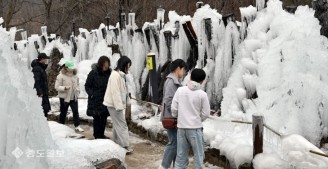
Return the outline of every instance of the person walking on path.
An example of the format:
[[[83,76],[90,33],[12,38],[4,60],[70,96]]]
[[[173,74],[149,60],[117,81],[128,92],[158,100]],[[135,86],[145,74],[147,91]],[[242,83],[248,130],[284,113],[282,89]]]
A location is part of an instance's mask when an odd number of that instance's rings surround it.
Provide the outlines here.
[[[99,59],[97,64],[92,64],[92,69],[88,75],[85,85],[85,89],[88,95],[88,102],[87,115],[92,116],[93,116],[93,128],[94,132],[93,134],[95,139],[110,139],[103,133],[105,133],[105,129],[107,121],[107,117],[109,116],[109,113],[107,108],[103,103],[106,90],[107,86],[108,80],[111,74],[110,63],[110,59],[106,56],[101,56]]]
[[[38,58],[32,61],[31,65],[33,74],[34,74],[34,79],[35,81],[34,86],[35,90],[36,88],[37,96],[42,98],[42,103],[41,105],[43,108],[44,115],[47,119],[48,117],[48,113],[51,109],[48,92],[48,82],[46,70],[48,65],[45,63],[47,63],[47,59],[51,59],[44,53],[40,53],[38,56]]]
[[[77,69],[76,69],[73,61],[66,61],[64,65],[62,67],[60,74],[57,76],[55,84],[55,88],[58,92],[58,95],[60,99],[60,114],[59,121],[61,124],[65,124],[68,109],[70,106],[73,113],[73,115],[75,130],[80,132],[84,132],[84,130],[79,126],[80,122],[78,108],[78,99],[80,91],[79,86],[79,79],[77,75]]]
[[[202,122],[207,119],[210,114],[210,106],[208,97],[206,92],[201,90],[201,86],[204,81],[206,77],[206,73],[201,69],[194,69],[191,74],[191,80],[187,86],[179,88],[174,96],[171,107],[173,117],[177,117],[177,125],[178,129],[177,136],[177,156],[175,164],[175,169],[187,169],[189,162],[188,156],[190,147],[193,149],[194,169],[204,169],[203,159],[204,161],[204,148],[203,131],[203,127]]]
[[[165,117],[172,117],[171,112],[171,106],[173,97],[175,93],[180,86],[182,86],[181,81],[185,73],[186,65],[186,63],[181,59],[177,59],[172,62],[170,66],[170,72],[172,72],[168,75],[164,85],[163,94],[163,100],[162,107],[166,110],[162,110],[165,112]],[[168,140],[169,140],[168,144],[166,145],[161,165],[158,169],[166,169],[170,168],[171,164],[175,165],[174,164],[176,158],[177,150],[177,131],[177,128],[167,129]],[[162,119],[164,115],[163,112],[161,117]]]
[[[131,60],[127,56],[123,56],[118,60],[116,70],[112,72],[109,78],[103,104],[107,107],[111,117],[113,125],[113,140],[122,147],[125,148],[128,154],[133,151],[129,146],[129,135],[128,128],[124,113],[126,106],[130,101],[129,96],[126,80],[126,76],[132,64]]]

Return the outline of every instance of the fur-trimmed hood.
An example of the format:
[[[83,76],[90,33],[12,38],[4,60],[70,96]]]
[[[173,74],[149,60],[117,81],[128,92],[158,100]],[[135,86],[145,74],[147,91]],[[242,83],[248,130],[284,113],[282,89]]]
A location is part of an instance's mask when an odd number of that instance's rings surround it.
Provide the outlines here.
[[[65,75],[68,75],[64,68],[62,70],[61,68],[61,73]],[[77,69],[74,69],[73,71],[73,75],[77,75]]]

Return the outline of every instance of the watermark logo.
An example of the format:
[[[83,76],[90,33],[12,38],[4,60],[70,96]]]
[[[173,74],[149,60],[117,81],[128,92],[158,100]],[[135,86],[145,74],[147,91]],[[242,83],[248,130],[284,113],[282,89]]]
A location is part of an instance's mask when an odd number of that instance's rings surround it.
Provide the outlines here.
[[[12,151],[13,156],[17,159],[18,159],[25,153],[18,147],[16,147],[15,150]]]
[[[45,150],[39,149],[41,150],[35,150],[28,148],[24,151],[18,147],[16,147],[14,151],[12,151],[13,156],[17,159],[21,158],[24,154],[27,158],[35,158],[52,157],[64,157],[65,153],[65,151],[64,150],[60,150],[50,149]]]

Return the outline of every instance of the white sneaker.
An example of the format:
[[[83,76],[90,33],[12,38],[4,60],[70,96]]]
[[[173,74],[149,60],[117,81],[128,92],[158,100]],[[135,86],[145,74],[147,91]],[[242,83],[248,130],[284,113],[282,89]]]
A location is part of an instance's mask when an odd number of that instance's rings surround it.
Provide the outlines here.
[[[79,132],[84,132],[84,131],[80,126],[76,126],[78,127],[75,127],[75,130]]]
[[[167,169],[165,168],[164,168],[161,164],[158,169]]]
[[[126,154],[131,154],[134,150],[129,147],[124,147],[126,151]]]

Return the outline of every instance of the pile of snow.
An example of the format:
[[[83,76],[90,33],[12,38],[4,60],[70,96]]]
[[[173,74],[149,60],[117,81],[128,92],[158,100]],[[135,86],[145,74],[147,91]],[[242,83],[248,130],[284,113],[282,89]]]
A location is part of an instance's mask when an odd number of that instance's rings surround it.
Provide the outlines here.
[[[53,168],[94,168],[94,165],[109,159],[116,158],[124,162],[126,152],[124,148],[121,147],[112,141],[107,139],[88,140],[82,139],[77,139],[67,138],[72,136],[76,136],[76,133],[70,128],[64,125],[60,124],[56,122],[51,122],[50,120],[49,125],[52,136],[55,142],[62,151],[64,153],[63,157],[59,157],[59,159],[54,159],[51,163]]]
[[[225,118],[251,121],[252,114],[259,112],[263,113],[265,117],[265,122],[283,134],[299,134],[310,140],[313,144],[318,145],[322,137],[328,136],[328,116],[323,113],[328,111],[328,66],[328,39],[320,35],[320,27],[319,22],[314,16],[314,11],[306,6],[299,6],[295,15],[288,13],[282,9],[282,4],[280,1],[272,0],[268,2],[268,7],[258,13],[256,19],[248,26],[248,36],[240,46],[242,60],[238,62],[229,79],[228,85],[223,91],[222,113]]]
[[[159,133],[165,133],[165,129],[164,129],[160,120],[160,118],[158,115],[152,116],[149,112],[148,114],[147,109],[145,106],[141,106],[136,104],[132,104],[131,111],[131,115],[132,121],[140,126],[141,126],[152,134],[156,136]],[[158,109],[154,108],[153,107],[153,111],[155,111]],[[156,112],[155,114],[157,114]]]
[[[231,166],[237,167],[245,163],[250,163],[252,159],[252,153],[253,155],[252,148],[253,150],[252,141],[252,130],[251,125],[243,124],[239,124],[231,123],[230,121],[226,121],[218,117],[210,116],[210,118],[203,122],[204,130],[204,138],[205,144],[210,146],[211,148],[215,148],[220,150],[220,155],[223,155],[228,158]]]
[[[309,168],[324,169],[328,167],[328,159],[326,158],[309,152],[310,150],[318,152],[323,153],[322,151],[311,143],[301,136],[297,135],[291,135],[283,138],[282,142],[282,146],[285,158],[284,160],[276,153],[268,152],[264,151],[264,153],[257,155],[253,161],[254,167],[256,169],[261,169],[282,168]]]

